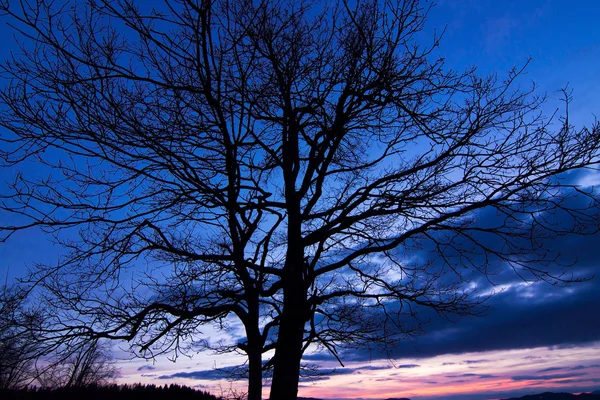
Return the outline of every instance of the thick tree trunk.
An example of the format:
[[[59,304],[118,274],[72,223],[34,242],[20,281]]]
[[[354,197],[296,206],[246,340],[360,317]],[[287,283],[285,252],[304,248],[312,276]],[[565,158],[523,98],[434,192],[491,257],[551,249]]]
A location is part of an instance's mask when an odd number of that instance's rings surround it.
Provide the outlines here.
[[[274,369],[270,395],[270,400],[296,400],[298,393],[298,387],[305,321],[306,321],[306,290],[302,275],[302,260],[288,270],[289,274],[283,290],[284,302],[275,351],[273,365]],[[303,258],[293,258],[298,261]]]
[[[271,387],[270,400],[296,400],[298,393],[298,386],[300,370],[300,365],[302,353],[302,346],[304,319],[300,316],[288,311],[282,317],[279,333],[279,337],[275,351],[273,378]]]
[[[258,351],[250,350],[248,353],[248,366],[249,370],[248,379],[248,400],[262,400],[262,366],[261,349],[257,348]]]
[[[273,376],[270,395],[270,400],[296,400],[298,395],[298,388],[305,322],[307,313],[307,289],[305,281],[304,258],[304,249],[302,243],[302,224],[301,199],[296,190],[296,182],[299,171],[299,161],[298,130],[291,102],[287,99],[284,113],[288,120],[288,125],[284,135],[283,160],[283,172],[285,183],[285,198],[288,217],[287,222],[287,242],[286,259],[281,278],[283,282],[283,306],[280,316],[278,335],[273,362]]]

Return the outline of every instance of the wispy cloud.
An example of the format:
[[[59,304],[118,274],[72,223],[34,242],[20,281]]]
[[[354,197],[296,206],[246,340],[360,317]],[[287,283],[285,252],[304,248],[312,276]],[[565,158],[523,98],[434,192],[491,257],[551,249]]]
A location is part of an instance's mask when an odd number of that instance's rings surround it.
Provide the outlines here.
[[[407,369],[417,368],[421,366],[418,364],[402,364],[397,366],[396,367],[396,368]]]
[[[157,369],[154,366],[150,365],[143,365],[139,367],[138,366],[137,371],[151,371]]]
[[[512,380],[517,381],[546,381],[550,380],[577,377],[587,375],[587,373],[565,373],[567,374],[562,374],[540,375],[525,375],[515,376],[511,377]]]

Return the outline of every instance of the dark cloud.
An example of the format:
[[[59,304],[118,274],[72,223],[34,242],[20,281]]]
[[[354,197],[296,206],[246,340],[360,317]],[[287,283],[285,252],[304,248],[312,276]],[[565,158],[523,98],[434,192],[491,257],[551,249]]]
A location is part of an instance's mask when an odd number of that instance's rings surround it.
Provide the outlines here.
[[[330,376],[310,376],[306,377],[300,377],[298,381],[302,383],[319,381],[329,380],[330,378]]]
[[[314,353],[312,354],[307,354],[303,355],[302,360],[305,361],[328,361],[335,360],[335,358],[329,353]]]
[[[404,364],[396,366],[396,368],[408,369],[417,368],[421,366],[417,364],[416,364]]]
[[[401,344],[390,353],[395,358],[421,358],[447,354],[542,347],[552,348],[566,348],[590,345],[600,341],[600,320],[597,316],[597,311],[600,307],[600,261],[597,256],[600,234],[581,236],[573,235],[544,241],[543,246],[558,255],[560,261],[571,266],[554,268],[554,273],[566,269],[566,278],[574,277],[597,278],[562,288],[560,282],[542,282],[526,283],[521,277],[531,277],[525,273],[520,276],[503,262],[496,260],[490,263],[491,281],[501,286],[491,286],[487,278],[476,273],[465,274],[465,278],[483,291],[496,290],[496,294],[487,301],[489,309],[483,317],[476,318],[449,316],[449,319],[441,318],[431,310],[417,308],[421,320],[430,321],[425,327],[426,334]],[[349,361],[361,361],[387,358],[388,354],[380,354],[371,350],[352,350],[345,353],[343,358]],[[492,226],[500,218],[493,209],[488,209],[479,214],[480,224]],[[568,216],[560,212],[546,217],[548,222],[563,226],[568,226]],[[412,259],[417,260],[433,256],[430,248],[425,245],[417,251]],[[589,199],[575,197],[569,200],[570,205],[585,207],[589,203]],[[311,360],[332,360],[328,354],[311,355]],[[491,246],[499,246],[490,238],[483,238]],[[486,360],[465,360],[467,364],[474,361],[482,363]],[[539,269],[546,270],[540,264]]]
[[[311,382],[316,381],[329,380],[333,376],[355,374],[361,374],[360,370],[374,370],[389,369],[389,366],[363,366],[365,367],[351,368],[320,368],[314,373],[304,375],[300,377],[300,382]]]
[[[483,374],[469,373],[465,373],[463,374],[452,375],[448,375],[445,377],[452,379],[456,378],[471,377],[476,377],[480,379],[485,379],[496,378],[497,376],[489,374]]]
[[[368,367],[356,368],[322,368],[318,369],[318,373],[316,374],[317,376],[322,375],[344,375],[351,374],[358,370],[363,369],[382,369],[382,368],[367,366]],[[312,376],[316,376],[314,375],[309,375]]]
[[[566,366],[560,367],[551,367],[539,370],[536,372],[540,373],[556,371],[578,371],[593,368],[600,368],[600,364],[594,364],[590,365],[579,365],[571,367]]]
[[[162,380],[180,378],[198,380],[217,380],[235,378],[239,377],[242,378],[247,375],[247,366],[241,365],[236,366],[230,366],[219,369],[202,370],[186,372],[179,372],[172,374],[159,376],[156,378]],[[311,382],[329,380],[332,376],[354,374],[360,374],[360,370],[378,370],[389,369],[389,366],[380,366],[368,365],[363,367],[351,368],[320,368],[314,373],[305,372],[300,378],[300,382]]]
[[[562,374],[540,375],[523,375],[510,377],[514,381],[543,381],[568,378],[584,376],[587,373],[574,373],[568,374]]]
[[[137,368],[137,371],[149,371],[157,369],[154,366],[150,365],[144,365]]]
[[[469,365],[475,364],[479,364],[489,362],[489,360],[481,359],[483,360],[464,360],[463,363]]]
[[[230,366],[217,369],[203,370],[187,372],[179,372],[168,375],[161,375],[156,379],[166,379],[181,378],[199,380],[217,380],[240,377],[241,378],[247,375],[247,367],[243,365],[237,366]]]
[[[445,354],[545,347],[552,349],[571,348],[600,342],[600,320],[597,316],[597,311],[600,307],[600,277],[594,281],[578,284],[570,288],[552,288],[544,283],[533,284],[528,295],[544,299],[544,301],[534,301],[520,293],[521,288],[509,288],[488,301],[490,308],[486,316],[475,318],[455,318],[450,321],[440,318],[434,313],[427,310],[421,311],[421,316],[432,321],[425,327],[427,334],[414,338],[409,342],[403,342],[390,352],[394,358],[422,358]],[[346,352],[342,357],[348,361],[363,361],[381,359],[387,359],[388,355],[361,349]],[[304,357],[314,361],[333,360],[329,354],[320,354]],[[464,363],[475,365],[486,360],[465,360]]]
[[[582,365],[575,366],[569,369],[570,370],[581,370],[591,368],[600,368],[600,364],[594,364],[590,365],[586,365],[588,366]]]
[[[389,365],[382,365],[378,366],[372,365],[367,365],[369,366],[364,366],[356,368],[355,370],[361,371],[364,370],[386,370],[390,368]]]
[[[387,365],[369,365],[353,368],[344,367],[342,368],[318,368],[316,373],[305,376],[308,378],[316,376],[331,375],[346,375],[355,373],[359,374],[363,371],[390,370],[391,366],[386,364]],[[402,365],[396,366],[396,368],[415,368],[420,366],[416,364],[406,364]],[[315,357],[318,359],[324,359],[328,360],[324,354],[323,357]],[[306,356],[302,359],[306,360]]]
[[[180,372],[168,375],[162,375],[157,378],[160,379],[165,379],[182,378],[200,380],[215,380],[226,379],[229,375],[221,371],[213,370],[200,370],[202,371],[184,372]]]
[[[395,378],[389,377],[385,377],[383,378],[379,378],[375,379],[375,381],[386,382],[390,381],[394,381],[397,379]]]
[[[538,371],[539,373],[555,371],[559,370],[563,370],[566,368],[562,367],[552,367],[548,368],[542,369]]]
[[[193,386],[194,388],[203,389],[209,388],[209,386],[208,385],[198,384]]]
[[[587,383],[600,383],[600,378],[583,378],[581,379],[561,379],[560,382],[562,384]]]
[[[489,300],[490,310],[486,316],[472,319],[466,318],[457,318],[454,323],[431,316],[432,323],[427,327],[428,334],[416,338],[410,343],[403,343],[392,353],[396,357],[409,357],[414,358],[434,356],[441,354],[540,347],[560,347],[590,344],[600,340],[600,320],[596,314],[600,306],[600,285],[596,281],[578,285],[569,292],[546,297],[545,301],[535,302],[519,297],[519,289],[511,288]],[[538,288],[532,288],[531,295],[543,297],[549,289],[537,283]],[[557,293],[568,289],[558,288]]]

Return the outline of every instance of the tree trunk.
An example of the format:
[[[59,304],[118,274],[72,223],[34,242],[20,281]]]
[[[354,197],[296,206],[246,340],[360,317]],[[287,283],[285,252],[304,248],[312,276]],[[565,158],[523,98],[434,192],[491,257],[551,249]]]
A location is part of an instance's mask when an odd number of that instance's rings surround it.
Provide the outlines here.
[[[303,338],[306,315],[306,291],[302,276],[302,262],[292,268],[289,275],[297,275],[293,278],[289,276],[283,290],[284,302],[275,351],[273,365],[274,369],[270,395],[270,400],[296,400],[298,393],[298,386],[302,353]]]
[[[262,400],[262,365],[261,350],[259,347],[257,352],[253,349],[248,351],[248,395],[247,400]]]
[[[262,351],[264,343],[259,328],[259,314],[258,293],[251,287],[248,291],[248,311],[246,323],[247,342],[248,346],[246,350],[248,357],[248,387],[247,400],[262,400]]]
[[[304,328],[307,312],[307,290],[305,282],[304,259],[304,249],[302,243],[302,224],[301,199],[296,190],[296,182],[299,170],[299,160],[298,131],[291,103],[287,98],[284,114],[288,117],[287,141],[284,140],[283,155],[286,209],[288,215],[287,226],[287,243],[286,258],[282,276],[283,288],[283,305],[273,361],[273,376],[270,395],[270,400],[296,400],[298,395],[298,389],[304,332]]]

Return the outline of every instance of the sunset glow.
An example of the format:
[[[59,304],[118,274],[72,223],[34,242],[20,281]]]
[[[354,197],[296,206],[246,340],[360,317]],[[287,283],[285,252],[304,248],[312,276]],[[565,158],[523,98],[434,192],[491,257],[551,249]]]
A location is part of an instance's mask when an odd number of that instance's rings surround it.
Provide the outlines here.
[[[363,363],[348,363],[344,369],[332,363],[323,363],[322,368],[333,369],[333,373],[301,383],[300,396],[327,399],[384,399],[398,397],[407,397],[413,399],[440,399],[457,398],[490,399],[508,397],[518,394],[536,393],[547,390],[572,391],[576,390],[585,391],[600,386],[600,342],[589,346],[560,348],[538,348],[517,350],[468,353],[419,359],[398,359],[392,365],[386,361]],[[159,384],[173,382],[193,386],[218,393],[229,388],[243,389],[245,382],[232,382],[225,380],[214,380],[171,378],[167,381],[159,378],[180,371],[211,369],[210,357],[199,356],[192,359],[178,361],[176,365],[166,361],[148,368],[148,364],[122,362],[124,375],[121,380],[125,383],[142,382]],[[263,395],[268,396],[268,389]]]

